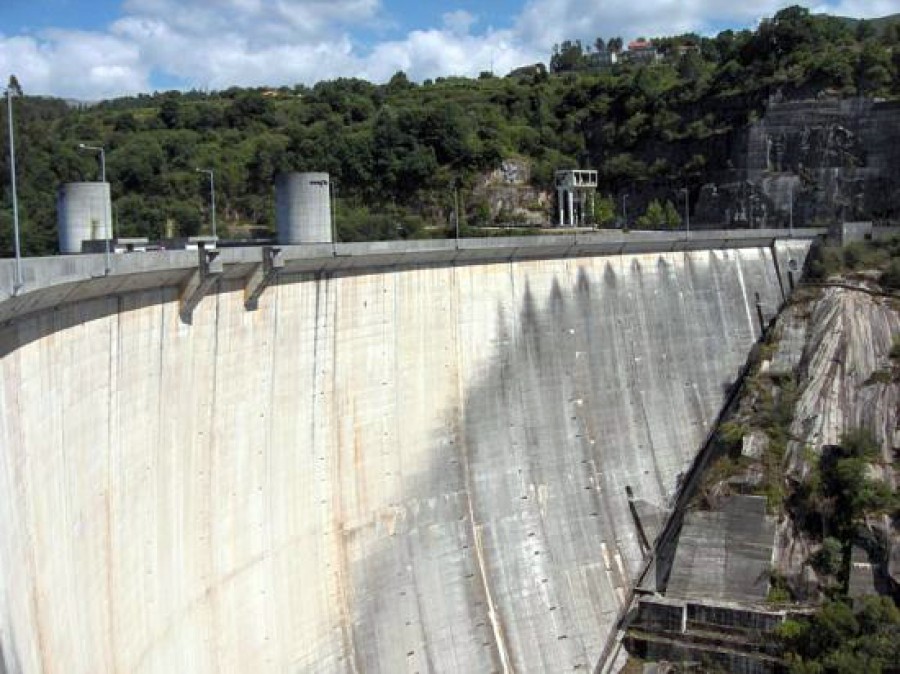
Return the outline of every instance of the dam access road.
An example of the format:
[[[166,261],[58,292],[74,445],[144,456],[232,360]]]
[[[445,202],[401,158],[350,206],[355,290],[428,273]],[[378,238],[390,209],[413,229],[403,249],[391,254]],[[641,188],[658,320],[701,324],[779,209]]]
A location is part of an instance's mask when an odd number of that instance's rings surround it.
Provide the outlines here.
[[[115,255],[107,274],[102,254],[23,260],[24,287],[13,295],[14,262],[0,262],[0,671],[18,674],[265,673],[591,672],[643,560],[645,546],[628,502],[650,517],[662,517],[760,331],[757,303],[768,319],[789,293],[788,270],[801,268],[814,231],[756,231],[665,233],[614,232],[530,238],[220,249],[217,255],[187,251]]]

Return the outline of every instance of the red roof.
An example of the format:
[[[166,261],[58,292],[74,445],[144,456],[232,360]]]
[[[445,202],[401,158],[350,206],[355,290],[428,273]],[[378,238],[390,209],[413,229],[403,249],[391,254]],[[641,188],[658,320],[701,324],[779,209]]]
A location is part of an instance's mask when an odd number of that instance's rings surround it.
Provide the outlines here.
[[[635,50],[648,49],[653,47],[652,42],[645,40],[633,40],[628,45],[628,50],[634,51]]]

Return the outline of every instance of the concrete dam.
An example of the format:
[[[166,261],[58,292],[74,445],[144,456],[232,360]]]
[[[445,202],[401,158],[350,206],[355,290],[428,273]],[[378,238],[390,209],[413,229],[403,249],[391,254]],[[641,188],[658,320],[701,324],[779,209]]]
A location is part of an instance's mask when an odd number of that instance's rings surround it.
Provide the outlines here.
[[[761,330],[757,302],[768,319],[789,292],[789,272],[803,265],[811,232],[738,231],[685,234],[611,233],[509,240],[474,240],[219,250],[218,257],[188,251],[116,255],[109,273],[98,255],[24,260],[25,287],[13,295],[13,262],[0,262],[0,592],[0,670],[12,673],[324,672],[329,673],[592,671],[644,559],[646,544],[632,511],[661,518]]]

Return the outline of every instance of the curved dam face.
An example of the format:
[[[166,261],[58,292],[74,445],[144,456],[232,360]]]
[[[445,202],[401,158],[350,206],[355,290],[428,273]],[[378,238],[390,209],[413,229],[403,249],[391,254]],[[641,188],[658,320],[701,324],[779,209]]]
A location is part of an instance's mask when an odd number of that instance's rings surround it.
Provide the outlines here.
[[[703,439],[759,330],[755,293],[769,315],[784,299],[776,256],[803,257],[807,242],[769,247],[552,259],[313,276],[283,274],[247,312],[241,282],[226,279],[194,309],[190,325],[180,320],[178,288],[169,286],[82,300],[14,319],[0,329],[0,485],[0,637],[5,668],[11,672],[197,672],[528,672],[592,670],[642,560],[642,542],[629,506],[629,491],[645,510],[665,507]]]

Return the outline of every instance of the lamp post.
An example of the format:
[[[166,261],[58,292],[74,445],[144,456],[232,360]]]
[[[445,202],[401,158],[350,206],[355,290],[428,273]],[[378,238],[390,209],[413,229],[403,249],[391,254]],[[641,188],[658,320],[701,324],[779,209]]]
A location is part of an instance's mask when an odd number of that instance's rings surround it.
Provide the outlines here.
[[[622,202],[623,228],[627,228],[628,226],[627,211],[626,206],[629,195],[627,192],[622,195]]]
[[[789,237],[793,239],[793,212],[794,208],[793,189],[793,183],[792,179],[789,183]]]
[[[210,194],[211,224],[212,236],[217,240],[216,216],[214,172],[212,169],[206,169],[196,168],[195,171],[199,173],[207,174],[209,176]]]
[[[458,188],[455,188],[454,193],[454,205],[455,227],[455,237],[457,241],[457,246],[458,248],[459,233],[459,207],[458,192]]]
[[[336,205],[336,185],[334,179],[330,177],[331,199],[331,233],[332,237],[333,251],[336,251],[335,245],[337,241]]]
[[[686,232],[686,236],[689,237],[690,233],[689,203],[689,192],[688,188],[681,188],[679,191],[684,193],[685,201],[685,214]]]
[[[100,179],[102,183],[106,184],[105,149],[101,146],[94,146],[83,143],[79,143],[78,148],[82,150],[94,151],[99,153],[100,163]],[[110,248],[110,239],[112,238],[111,225],[111,215],[108,213],[105,241],[105,274],[109,274],[111,269]]]
[[[15,266],[15,279],[13,287],[13,295],[17,294],[24,284],[21,265],[21,256],[19,222],[16,181],[13,114],[12,97],[21,93],[17,83],[11,75],[6,91],[8,112],[9,151],[10,159],[10,178],[12,197],[14,238]]]
[[[79,143],[78,148],[80,149],[98,152],[100,159],[100,178],[101,182],[106,183],[105,155],[105,149],[101,146],[94,146],[83,143]]]

